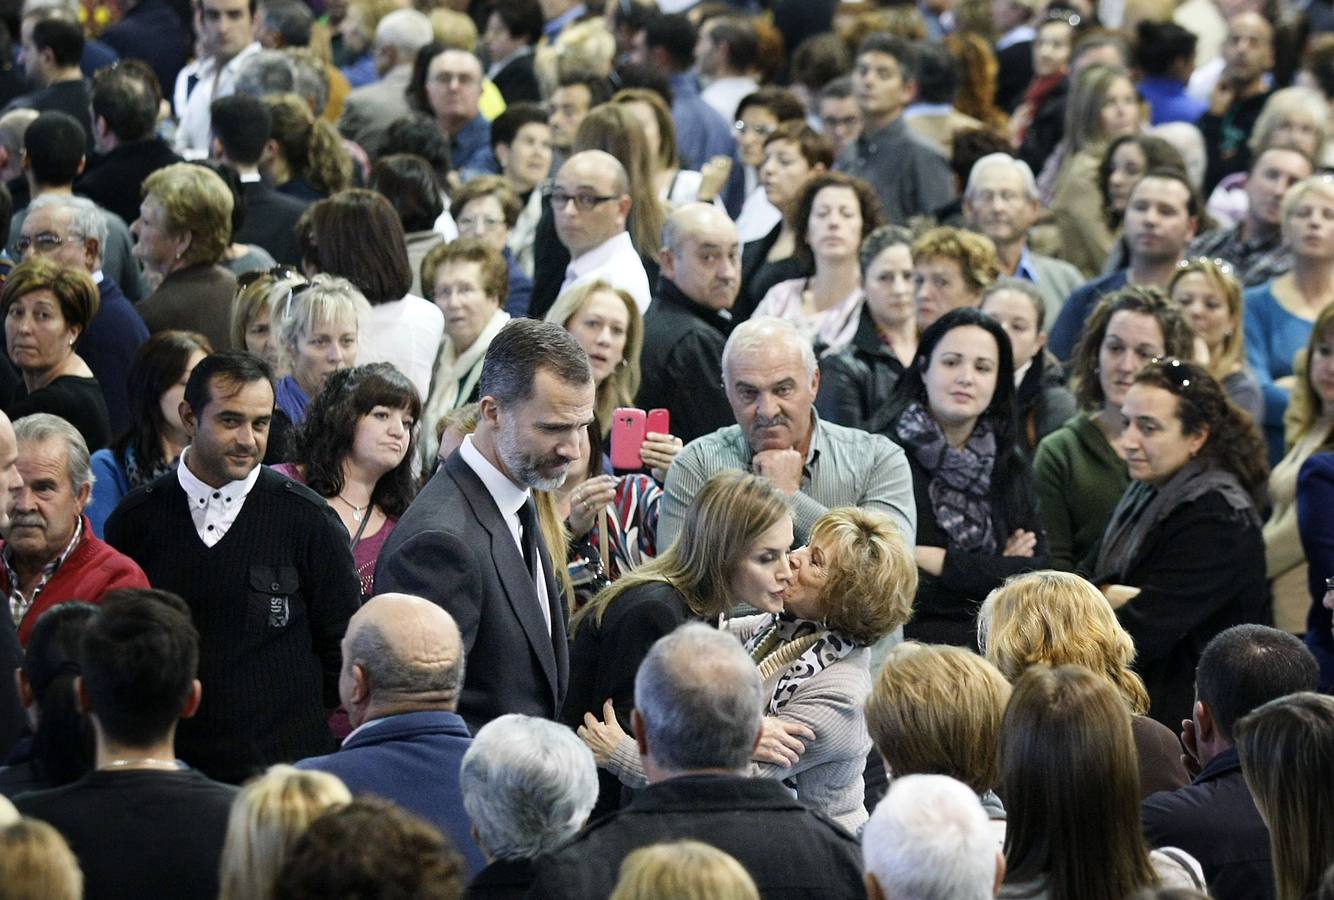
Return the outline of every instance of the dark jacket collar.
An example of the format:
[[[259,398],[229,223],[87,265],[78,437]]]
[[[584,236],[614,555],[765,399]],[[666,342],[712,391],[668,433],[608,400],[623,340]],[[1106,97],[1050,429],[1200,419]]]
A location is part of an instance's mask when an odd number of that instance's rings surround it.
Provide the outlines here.
[[[435,734],[470,739],[470,734],[464,720],[455,712],[443,710],[395,714],[376,720],[368,727],[363,727],[349,736],[343,746],[344,750],[414,737],[427,734]]]
[[[1238,750],[1234,746],[1214,757],[1192,781],[1192,784],[1198,784],[1219,779],[1240,771],[1241,767]]]
[[[651,785],[641,792],[627,808],[625,812],[649,814],[678,811],[771,810],[803,811],[807,809],[777,780],[727,775],[704,774],[679,776]]]
[[[655,302],[687,313],[726,336],[731,331],[732,323],[718,313],[686,296],[675,283],[664,276],[660,276]]]

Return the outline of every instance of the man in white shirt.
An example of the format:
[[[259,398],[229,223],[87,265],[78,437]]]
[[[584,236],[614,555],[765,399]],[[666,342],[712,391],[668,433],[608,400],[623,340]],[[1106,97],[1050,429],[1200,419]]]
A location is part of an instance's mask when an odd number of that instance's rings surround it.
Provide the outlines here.
[[[173,103],[178,119],[175,143],[175,150],[188,160],[208,157],[211,125],[210,106],[213,100],[233,93],[237,74],[245,58],[261,49],[254,37],[255,0],[197,0],[195,7],[196,26],[202,51],[200,58],[180,71],[175,85]]]
[[[521,318],[510,321],[488,347],[479,384],[481,396],[477,428],[438,470],[401,519],[381,551],[375,579],[376,591],[409,594],[433,601],[452,615],[459,628],[466,657],[465,678],[458,709],[472,732],[503,714],[516,713],[554,719],[563,704],[568,680],[568,647],[565,622],[566,604],[555,581],[553,561],[538,527],[529,489],[554,490],[563,484],[585,428],[593,423],[594,383],[586,354],[568,331],[556,324]],[[564,548],[554,548],[557,564],[564,565]]]
[[[696,66],[701,80],[705,85],[699,95],[728,122],[735,122],[739,102],[759,87],[751,73],[759,53],[758,37],[754,26],[742,17],[722,16],[709,19],[700,28],[695,53]]]
[[[575,154],[560,168],[550,197],[557,235],[572,256],[561,287],[561,293],[582,282],[601,279],[632,294],[642,314],[647,311],[651,298],[651,291],[644,265],[625,227],[632,206],[626,170],[617,159],[606,152],[593,150]]]

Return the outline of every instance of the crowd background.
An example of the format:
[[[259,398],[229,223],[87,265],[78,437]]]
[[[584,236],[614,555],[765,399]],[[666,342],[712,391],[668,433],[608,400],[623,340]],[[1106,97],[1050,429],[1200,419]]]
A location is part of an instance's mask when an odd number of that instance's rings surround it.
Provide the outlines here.
[[[0,9],[0,451],[1,673],[0,802],[0,897],[1195,897],[1334,898],[1334,804],[1325,793],[1334,747],[1334,12],[1325,0],[871,0],[16,0]]]

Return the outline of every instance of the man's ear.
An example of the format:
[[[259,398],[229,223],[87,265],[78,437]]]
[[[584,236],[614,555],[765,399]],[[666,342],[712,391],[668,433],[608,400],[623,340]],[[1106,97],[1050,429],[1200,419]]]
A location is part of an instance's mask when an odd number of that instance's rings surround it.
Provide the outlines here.
[[[510,144],[500,143],[495,145],[493,152],[499,165],[503,171],[509,164],[509,160],[511,153],[511,149]]]
[[[351,670],[352,682],[349,699],[353,705],[361,705],[366,703],[370,695],[370,679],[362,666],[353,663]]]
[[[182,400],[178,406],[178,413],[187,434],[193,442],[197,427],[197,422],[193,410],[187,401]]]
[[[200,679],[193,679],[191,685],[191,687],[179,714],[179,719],[186,719],[191,718],[198,712],[202,697],[202,685]]]
[[[1205,704],[1197,700],[1194,708],[1196,727],[1196,738],[1197,744],[1201,742],[1212,742],[1218,737],[1217,724],[1213,719],[1212,712]]]
[[[84,483],[76,493],[76,497],[77,509],[81,515],[83,511],[87,506],[91,493],[92,483]]]
[[[904,88],[908,105],[917,101],[918,89],[917,83],[914,80],[904,77]]]
[[[643,719],[638,709],[633,709],[631,716],[631,723],[638,751],[641,757],[645,757],[649,754],[649,749],[646,737],[646,727]]]
[[[661,275],[670,280],[675,281],[675,261],[672,252],[668,247],[664,246],[659,250],[658,257]]]

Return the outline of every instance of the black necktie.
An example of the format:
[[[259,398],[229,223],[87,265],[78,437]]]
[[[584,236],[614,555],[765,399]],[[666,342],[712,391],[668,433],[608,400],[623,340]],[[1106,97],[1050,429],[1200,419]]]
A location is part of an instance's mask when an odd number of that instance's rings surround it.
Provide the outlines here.
[[[524,558],[529,573],[535,585],[540,576],[538,572],[539,557],[536,540],[538,525],[534,505],[529,498],[519,509],[518,516],[521,527],[521,545]]]

